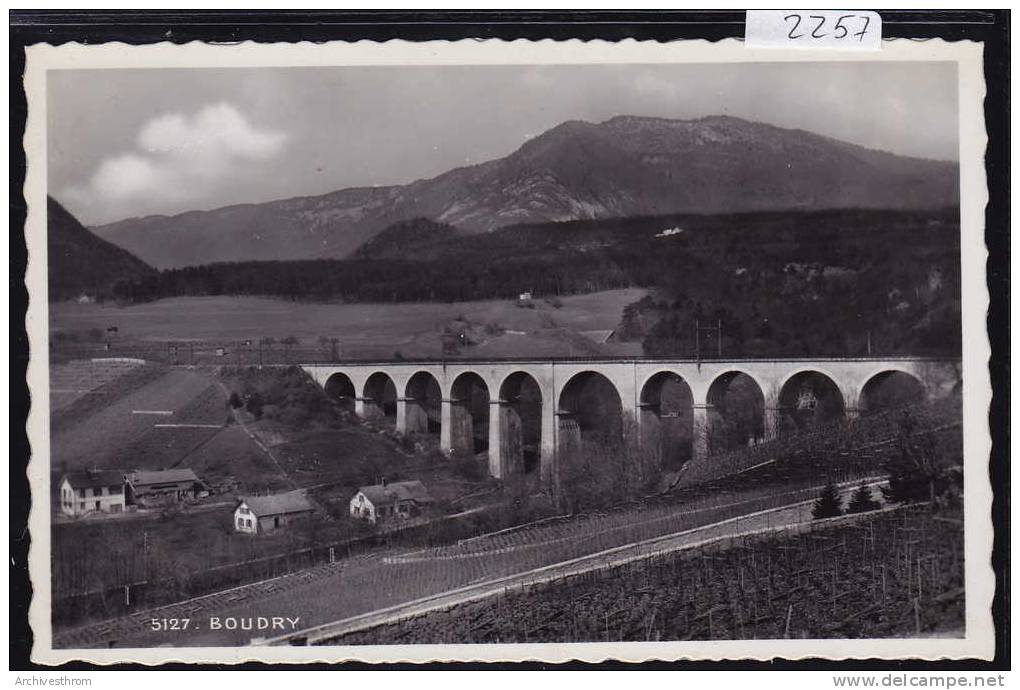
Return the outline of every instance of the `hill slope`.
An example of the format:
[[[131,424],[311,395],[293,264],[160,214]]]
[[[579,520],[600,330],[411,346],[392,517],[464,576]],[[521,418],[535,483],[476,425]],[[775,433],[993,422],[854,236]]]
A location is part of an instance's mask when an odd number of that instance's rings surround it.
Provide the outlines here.
[[[398,259],[412,256],[419,260],[434,258],[437,254],[437,245],[449,240],[454,240],[459,236],[456,228],[447,224],[437,223],[425,218],[415,218],[408,221],[399,222],[384,229],[356,250],[350,257],[356,259]]]
[[[95,228],[99,235],[129,249],[159,268],[221,261],[345,257],[392,223],[422,216],[453,225],[466,232],[482,232],[517,223],[589,219],[673,213],[711,213],[797,209],[857,208],[926,209],[954,204],[958,199],[958,164],[909,158],[869,149],[799,130],[791,130],[729,117],[712,117],[687,121],[621,116],[602,123],[566,122],[529,141],[507,157],[402,186],[350,189],[324,195],[166,216],[131,219]]]
[[[155,275],[155,270],[127,251],[91,233],[53,198],[47,197],[48,270],[49,300],[60,300],[72,298],[85,294],[92,296],[108,294],[112,286],[120,281],[142,279]]]

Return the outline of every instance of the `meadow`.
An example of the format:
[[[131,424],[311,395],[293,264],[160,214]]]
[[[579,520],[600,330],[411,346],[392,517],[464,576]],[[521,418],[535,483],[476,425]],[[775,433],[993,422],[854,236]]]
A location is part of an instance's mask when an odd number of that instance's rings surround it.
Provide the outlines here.
[[[101,356],[105,353],[131,354],[118,349],[148,343],[155,355],[166,351],[165,342],[194,343],[200,348],[210,343],[223,343],[229,347],[246,340],[273,339],[267,349],[280,354],[285,339],[295,338],[293,350],[316,350],[322,338],[336,338],[343,357],[361,352],[390,357],[398,350],[403,356],[434,356],[442,352],[441,336],[446,325],[459,321],[487,331],[498,344],[488,344],[489,349],[510,350],[509,355],[530,352],[534,335],[616,329],[626,306],[642,298],[647,292],[639,289],[620,289],[548,300],[537,299],[528,307],[519,307],[516,300],[490,300],[448,303],[357,304],[301,302],[255,297],[178,297],[137,305],[59,303],[51,305],[50,327],[54,349],[73,347],[82,350],[82,356]],[[115,336],[105,336],[109,327],[118,329]],[[105,342],[111,342],[111,350],[105,350]]]

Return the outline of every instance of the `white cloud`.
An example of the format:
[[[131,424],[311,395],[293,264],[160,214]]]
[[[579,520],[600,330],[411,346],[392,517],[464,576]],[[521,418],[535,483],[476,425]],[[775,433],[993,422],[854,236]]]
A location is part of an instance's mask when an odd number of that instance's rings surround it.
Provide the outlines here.
[[[167,114],[148,121],[138,132],[133,151],[104,159],[86,184],[65,189],[65,195],[76,203],[93,208],[105,208],[109,215],[148,212],[169,202],[198,201],[214,197],[221,185],[244,173],[255,163],[271,160],[283,151],[288,138],[284,132],[258,129],[229,103],[207,105],[190,116],[178,113]]]
[[[260,131],[252,126],[236,109],[225,103],[204,107],[190,119],[180,114],[170,114],[152,120],[143,127],[138,136],[138,144],[144,150],[153,154],[181,157],[209,156],[215,154],[255,160],[270,158],[281,151],[286,139],[284,133],[271,131]]]

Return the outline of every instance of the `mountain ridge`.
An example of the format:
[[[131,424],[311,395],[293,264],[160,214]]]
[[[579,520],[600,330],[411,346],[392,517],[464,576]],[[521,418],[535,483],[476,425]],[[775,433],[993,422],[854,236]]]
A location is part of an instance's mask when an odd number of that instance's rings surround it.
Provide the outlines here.
[[[127,219],[93,228],[97,234],[161,268],[236,260],[341,258],[348,256],[389,226],[414,218],[428,218],[467,233],[486,232],[511,224],[640,215],[838,208],[924,209],[958,202],[958,163],[906,157],[811,133],[722,115],[688,120],[623,115],[598,123],[570,119],[527,141],[509,155],[400,185],[346,188],[332,192],[176,214]]]

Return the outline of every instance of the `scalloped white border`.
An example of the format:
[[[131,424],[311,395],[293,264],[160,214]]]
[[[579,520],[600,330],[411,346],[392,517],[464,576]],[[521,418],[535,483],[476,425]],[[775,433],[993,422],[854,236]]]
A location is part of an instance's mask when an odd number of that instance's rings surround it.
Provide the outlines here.
[[[984,211],[988,198],[983,160],[987,142],[983,113],[985,90],[982,65],[983,44],[971,42],[884,40],[881,52],[862,52],[749,49],[739,39],[671,41],[519,41],[484,40],[413,42],[245,43],[130,46],[122,43],[38,45],[27,48],[25,83],[29,112],[24,142],[28,165],[24,192],[29,210],[25,231],[29,257],[26,278],[30,299],[26,322],[32,356],[26,373],[33,401],[26,428],[34,455],[27,471],[32,489],[30,574],[35,593],[29,615],[35,638],[32,660],[45,665],[80,659],[97,664],[124,662],[157,664],[175,661],[220,663],[344,661],[383,662],[473,661],[601,661],[783,659],[822,658],[942,659],[994,657],[994,632],[990,609],[995,584],[990,562],[993,534],[988,459],[992,448],[987,418],[991,392],[988,364],[990,349],[985,323],[989,300],[985,277]],[[52,650],[49,561],[48,420],[49,403],[46,208],[46,71],[53,69],[90,69],[377,65],[487,65],[510,64],[822,62],[820,61],[952,61],[958,65],[961,193],[961,231],[965,500],[966,637],[957,639],[773,640],[543,644],[351,646],[301,648],[229,647],[74,650]]]

